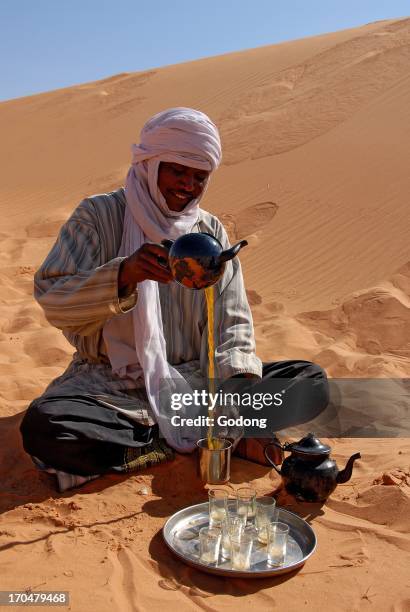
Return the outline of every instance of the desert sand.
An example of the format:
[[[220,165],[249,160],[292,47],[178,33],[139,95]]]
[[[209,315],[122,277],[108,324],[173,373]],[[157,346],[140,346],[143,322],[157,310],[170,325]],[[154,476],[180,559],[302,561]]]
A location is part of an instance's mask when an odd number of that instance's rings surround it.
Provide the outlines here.
[[[0,104],[1,147],[0,374],[0,589],[69,590],[72,610],[154,610],[168,605],[173,609],[233,610],[241,606],[257,609],[372,611],[410,611],[410,440],[404,433],[409,422],[410,333],[409,174],[410,140],[410,19],[376,22],[362,27],[140,73],[120,74],[106,79]],[[224,221],[232,239],[247,238],[250,246],[240,254],[254,320],[258,355],[265,360],[304,358],[320,363],[334,379],[391,379],[398,398],[391,410],[388,392],[378,413],[389,437],[328,438],[340,467],[356,450],[362,453],[349,482],[337,488],[325,505],[303,504],[279,491],[278,502],[308,519],[318,537],[317,551],[300,571],[279,578],[256,581],[229,580],[200,573],[173,558],[162,541],[161,528],[173,511],[208,498],[195,473],[195,457],[177,457],[175,462],[127,477],[107,476],[61,495],[57,493],[53,476],[38,472],[22,449],[18,429],[25,408],[68,364],[73,351],[60,332],[49,325],[32,296],[32,276],[53,243],[61,225],[83,197],[118,188],[124,181],[130,158],[129,148],[147,117],[170,106],[192,106],[209,114],[221,129],[225,161],[213,180],[202,205]],[[252,483],[261,495],[279,489],[279,475],[264,467],[234,458],[230,491],[242,483]],[[371,391],[362,410],[371,417],[373,408]]]

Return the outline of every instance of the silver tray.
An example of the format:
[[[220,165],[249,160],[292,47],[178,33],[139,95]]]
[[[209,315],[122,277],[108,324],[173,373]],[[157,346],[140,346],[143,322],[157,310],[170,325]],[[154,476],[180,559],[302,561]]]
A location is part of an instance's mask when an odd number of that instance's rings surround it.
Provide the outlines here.
[[[297,515],[283,508],[279,508],[278,520],[289,525],[289,537],[284,565],[273,567],[268,565],[266,547],[258,543],[254,543],[251,559],[251,566],[249,570],[237,570],[232,568],[229,560],[221,560],[216,564],[207,564],[201,561],[199,555],[199,530],[209,524],[209,509],[208,502],[191,506],[177,512],[169,518],[163,528],[163,536],[167,545],[174,554],[187,564],[206,572],[226,576],[248,578],[260,578],[278,575],[293,571],[303,565],[308,558],[312,555],[316,547],[316,536],[309,524]]]

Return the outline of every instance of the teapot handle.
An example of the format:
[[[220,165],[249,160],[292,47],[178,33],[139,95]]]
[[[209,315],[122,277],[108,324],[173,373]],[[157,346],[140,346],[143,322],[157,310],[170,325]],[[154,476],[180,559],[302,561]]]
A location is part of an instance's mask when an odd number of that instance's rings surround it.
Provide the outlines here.
[[[282,451],[284,450],[280,443],[277,441],[273,441],[269,443],[264,447],[264,454],[266,459],[271,466],[275,469],[277,473],[281,476],[281,471],[276,465],[269,455],[268,452],[268,448],[272,446],[274,446],[278,448]]]
[[[164,238],[161,242],[161,243],[165,248],[169,250],[172,246],[174,242],[173,240],[165,239]]]

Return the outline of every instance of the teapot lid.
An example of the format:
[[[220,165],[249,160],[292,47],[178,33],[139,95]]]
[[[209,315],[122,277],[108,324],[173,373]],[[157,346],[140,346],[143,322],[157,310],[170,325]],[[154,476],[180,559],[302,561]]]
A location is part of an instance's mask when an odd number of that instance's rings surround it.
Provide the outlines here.
[[[300,441],[292,443],[286,445],[286,450],[298,452],[306,454],[317,455],[323,455],[331,453],[331,447],[323,443],[316,437],[314,433],[310,433],[303,437]]]
[[[206,232],[193,232],[191,233],[184,234],[171,243],[170,248],[170,252],[171,256],[180,258],[187,257],[219,257],[223,248],[219,240],[211,234]]]

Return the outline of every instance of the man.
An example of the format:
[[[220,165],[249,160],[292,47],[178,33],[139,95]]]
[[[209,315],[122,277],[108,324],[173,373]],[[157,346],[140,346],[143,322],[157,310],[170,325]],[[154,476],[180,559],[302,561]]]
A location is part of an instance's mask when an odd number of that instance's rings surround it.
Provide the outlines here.
[[[21,425],[24,447],[39,467],[73,475],[75,484],[108,471],[124,472],[164,460],[172,455],[171,447],[183,453],[193,449],[192,435],[169,425],[158,400],[159,380],[176,380],[189,386],[207,378],[207,317],[203,291],[188,290],[175,283],[167,265],[168,252],[160,241],[199,231],[211,233],[227,248],[229,243],[225,230],[217,218],[198,207],[212,173],[221,163],[221,148],[218,130],[207,116],[193,109],[174,108],[155,115],[143,126],[140,145],[133,145],[133,158],[124,189],[84,199],[62,228],[56,243],[35,276],[35,296],[50,323],[59,328],[76,350],[73,360],[63,375],[52,382],[41,397],[31,403]],[[221,382],[240,375],[259,379],[276,376],[293,378],[310,377],[317,382],[310,417],[322,410],[327,402],[326,376],[319,367],[307,362],[286,362],[263,365],[256,355],[251,313],[247,302],[239,259],[228,261],[223,277],[215,286],[214,320],[215,340],[215,375]],[[295,424],[295,414],[288,414],[280,424]],[[295,404],[296,422],[301,420],[298,399]],[[63,481],[59,480],[61,488],[67,488]]]

